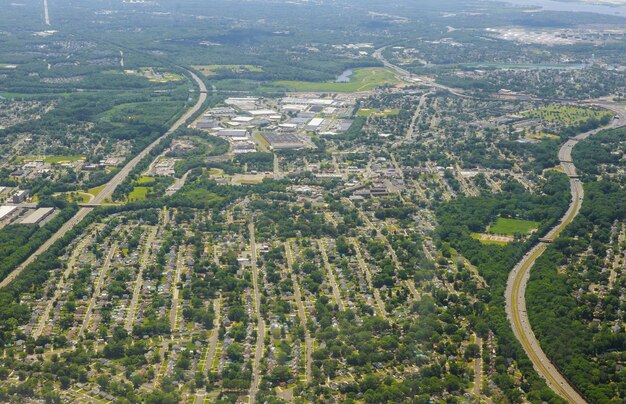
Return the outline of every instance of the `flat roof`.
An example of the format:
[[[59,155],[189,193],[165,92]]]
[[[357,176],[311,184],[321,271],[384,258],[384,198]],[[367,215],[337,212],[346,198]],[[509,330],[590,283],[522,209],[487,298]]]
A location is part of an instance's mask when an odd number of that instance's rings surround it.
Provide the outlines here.
[[[273,115],[276,114],[276,111],[268,109],[262,109],[258,110],[253,110],[245,111],[249,114],[253,116],[269,115]]]
[[[10,206],[4,205],[6,206],[0,206],[0,219],[3,219],[10,214],[16,210],[18,208],[15,206]]]
[[[306,125],[309,126],[316,127],[321,125],[323,123],[324,119],[322,118],[314,118]]]
[[[241,137],[245,136],[247,134],[247,130],[243,129],[222,129],[224,130],[219,130],[217,133],[218,136]]]
[[[19,223],[23,224],[35,224],[37,223],[46,217],[54,211],[54,208],[48,207],[46,208],[40,208],[36,210],[25,218]]]

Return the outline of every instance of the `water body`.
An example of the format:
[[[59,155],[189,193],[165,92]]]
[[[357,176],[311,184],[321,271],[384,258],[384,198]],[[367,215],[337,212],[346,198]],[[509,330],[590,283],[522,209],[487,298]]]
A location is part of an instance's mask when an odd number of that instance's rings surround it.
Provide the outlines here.
[[[529,7],[530,6],[536,7],[546,11],[579,12],[584,12],[618,16],[626,17],[626,5],[612,6],[607,5],[593,4],[574,2],[567,2],[551,0],[504,0],[508,3],[516,5]]]
[[[350,82],[352,76],[354,72],[353,73],[353,69],[346,69],[342,74],[337,77],[336,82]]]

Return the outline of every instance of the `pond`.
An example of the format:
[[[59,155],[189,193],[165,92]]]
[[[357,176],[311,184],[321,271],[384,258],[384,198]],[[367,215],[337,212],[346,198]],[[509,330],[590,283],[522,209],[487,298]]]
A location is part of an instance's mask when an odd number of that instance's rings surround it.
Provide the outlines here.
[[[350,82],[353,74],[353,69],[346,69],[342,74],[337,77],[336,82]]]

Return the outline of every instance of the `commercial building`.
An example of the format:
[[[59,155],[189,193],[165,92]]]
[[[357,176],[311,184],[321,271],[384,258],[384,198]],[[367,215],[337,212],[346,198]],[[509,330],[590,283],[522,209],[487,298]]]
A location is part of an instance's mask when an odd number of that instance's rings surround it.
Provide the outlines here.
[[[13,204],[14,203],[20,203],[27,199],[29,195],[29,191],[27,190],[18,190],[12,197]]]
[[[303,148],[305,144],[297,135],[288,133],[284,133],[282,134],[270,132],[266,132],[261,135],[270,146],[272,150],[276,150],[297,149]]]
[[[46,207],[48,208],[39,208],[23,219],[22,219],[20,223],[26,225],[33,225],[38,224],[47,217],[54,212],[54,208]]]
[[[17,207],[15,206],[1,206],[0,209],[0,220],[3,220],[9,217],[16,211]]]
[[[314,118],[310,120],[306,127],[307,130],[316,130],[321,126],[324,121],[324,119],[322,118]]]
[[[247,130],[243,129],[224,129],[219,131],[215,134],[218,136],[225,137],[242,137],[246,136],[247,132]]]

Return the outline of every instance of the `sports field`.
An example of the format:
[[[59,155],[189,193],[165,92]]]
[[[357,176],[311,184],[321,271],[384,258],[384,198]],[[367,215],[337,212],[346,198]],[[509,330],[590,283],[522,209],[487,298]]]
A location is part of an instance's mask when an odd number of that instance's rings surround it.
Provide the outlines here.
[[[498,234],[508,235],[521,234],[528,234],[532,230],[538,229],[539,223],[537,222],[526,220],[505,218],[499,217],[494,224],[493,224],[488,228],[489,233]]]

